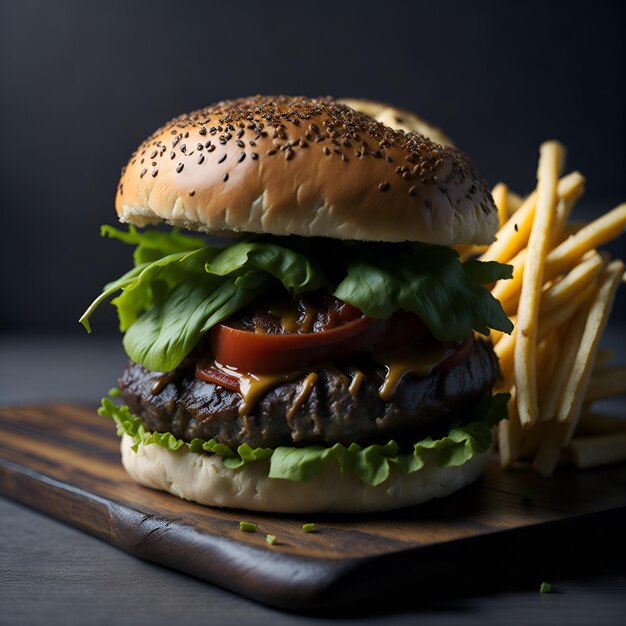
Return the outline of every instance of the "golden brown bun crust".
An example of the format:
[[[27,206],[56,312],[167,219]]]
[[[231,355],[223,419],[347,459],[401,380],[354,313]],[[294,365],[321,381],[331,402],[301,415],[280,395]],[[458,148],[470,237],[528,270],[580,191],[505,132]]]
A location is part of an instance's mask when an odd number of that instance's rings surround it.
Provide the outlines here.
[[[477,174],[468,158],[454,147],[444,147],[420,135],[398,131],[329,98],[258,96],[220,103],[173,119],[147,139],[132,156],[119,184],[115,207],[121,221],[141,225],[164,222],[206,232],[221,233],[243,232],[326,237],[371,241],[417,241],[442,245],[491,243],[497,227],[497,212],[485,181]]]

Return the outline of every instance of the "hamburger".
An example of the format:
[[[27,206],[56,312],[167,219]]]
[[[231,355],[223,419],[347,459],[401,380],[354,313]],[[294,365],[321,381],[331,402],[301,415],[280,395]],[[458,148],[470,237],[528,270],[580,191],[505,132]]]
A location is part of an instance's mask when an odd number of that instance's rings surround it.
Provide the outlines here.
[[[485,181],[462,152],[413,131],[397,130],[332,98],[259,96],[222,102],[171,120],[140,145],[123,170],[116,197],[116,211],[126,230],[104,226],[101,234],[133,246],[133,269],[106,286],[80,320],[90,331],[89,318],[98,305],[113,295],[129,363],[99,412],[116,420],[125,469],[138,483],[207,505],[277,512],[365,512],[409,506],[452,493],[480,476],[491,448],[493,426],[506,416],[506,394],[491,394],[500,372],[488,336],[490,328],[509,333],[513,325],[485,286],[511,276],[511,266],[470,260],[462,263],[453,246],[491,243],[498,224],[497,211]]]

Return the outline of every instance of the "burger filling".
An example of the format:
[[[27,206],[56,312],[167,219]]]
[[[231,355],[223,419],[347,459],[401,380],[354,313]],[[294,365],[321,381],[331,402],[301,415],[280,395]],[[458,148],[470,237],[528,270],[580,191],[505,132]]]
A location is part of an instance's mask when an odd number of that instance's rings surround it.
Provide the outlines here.
[[[114,293],[126,350],[131,360],[118,382],[125,407],[103,400],[102,412],[116,419],[119,432],[132,435],[138,444],[156,443],[174,450],[186,444],[193,452],[223,455],[225,463],[233,467],[262,458],[271,458],[271,476],[303,480],[318,472],[333,458],[374,485],[387,475],[380,467],[394,463],[405,471],[418,471],[423,450],[436,450],[442,464],[461,464],[474,453],[487,450],[491,441],[491,426],[504,416],[506,396],[489,394],[500,373],[491,344],[476,337],[476,333],[488,334],[490,328],[510,333],[512,325],[485,285],[510,276],[511,267],[474,260],[463,263],[452,248],[414,243],[384,244],[263,236],[219,247],[176,231],[122,232],[105,226],[103,233],[134,245],[135,268],[108,286],[81,319],[88,329],[91,312]]]

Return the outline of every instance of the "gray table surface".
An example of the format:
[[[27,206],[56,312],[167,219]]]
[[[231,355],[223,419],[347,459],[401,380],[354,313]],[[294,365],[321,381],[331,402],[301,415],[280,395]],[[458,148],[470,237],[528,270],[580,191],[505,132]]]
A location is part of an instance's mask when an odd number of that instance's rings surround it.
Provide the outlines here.
[[[454,588],[443,597],[389,606],[355,614],[354,610],[329,612],[322,615],[288,613],[259,604],[183,574],[132,557],[103,542],[6,499],[0,497],[0,625],[45,624],[49,626],[79,624],[131,624],[172,625],[215,623],[288,625],[323,623],[360,624],[623,624],[626,613],[626,566],[605,568],[606,558],[602,553],[574,572],[555,566],[551,581],[555,593],[539,594],[539,579],[532,576],[491,592],[489,580],[496,580],[499,572],[482,571],[480,564],[471,564],[485,580],[484,590],[470,594]],[[94,404],[113,383],[125,360],[118,338],[71,336],[0,336],[0,405],[34,404],[49,401],[76,401]],[[612,326],[604,343],[622,355],[626,354],[626,327]],[[615,537],[615,550],[623,550],[623,536]],[[623,404],[607,403],[607,410],[623,410]]]

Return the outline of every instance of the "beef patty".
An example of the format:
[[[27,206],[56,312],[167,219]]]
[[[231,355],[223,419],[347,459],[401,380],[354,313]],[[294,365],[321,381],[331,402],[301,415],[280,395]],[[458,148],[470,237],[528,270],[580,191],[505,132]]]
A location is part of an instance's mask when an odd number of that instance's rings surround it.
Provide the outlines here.
[[[181,368],[167,377],[167,385],[157,384],[158,393],[153,393],[154,385],[164,378],[162,373],[149,371],[140,365],[130,362],[119,380],[122,397],[134,414],[140,417],[147,431],[170,432],[178,438],[189,441],[196,437],[207,440],[213,439],[234,449],[244,443],[254,447],[302,446],[316,444],[385,443],[392,437],[401,444],[427,435],[442,436],[453,421],[467,421],[471,410],[486,392],[490,391],[499,375],[498,361],[489,342],[475,339],[471,354],[466,361],[447,371],[433,373],[425,377],[405,377],[388,401],[381,400],[378,391],[384,379],[385,369],[370,362],[354,362],[366,376],[354,397],[349,391],[350,377],[341,372],[341,362],[337,368],[317,368],[318,378],[306,399],[298,409],[289,413],[302,389],[305,376],[272,388],[257,403],[252,414],[240,416],[239,409],[242,399],[240,394],[215,384],[195,379],[193,368]]]

